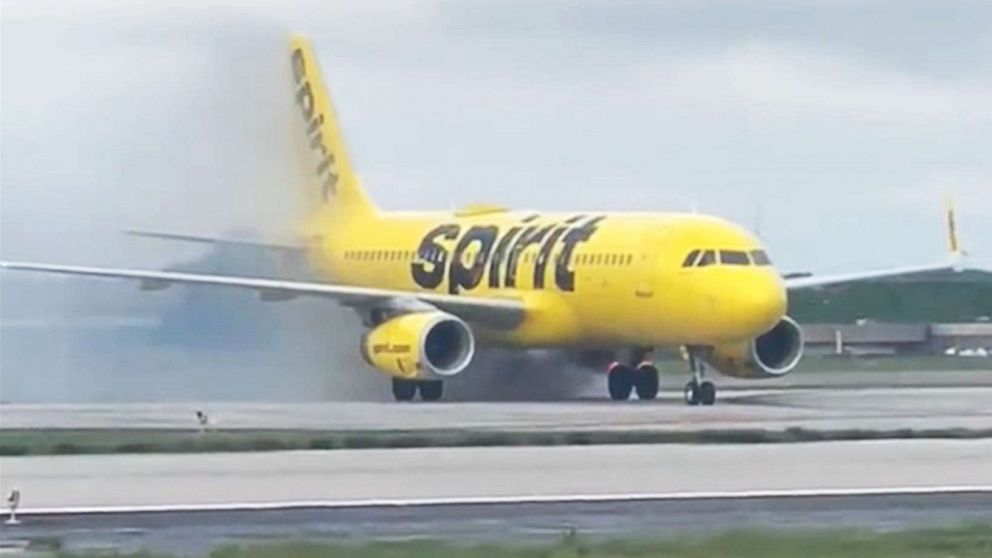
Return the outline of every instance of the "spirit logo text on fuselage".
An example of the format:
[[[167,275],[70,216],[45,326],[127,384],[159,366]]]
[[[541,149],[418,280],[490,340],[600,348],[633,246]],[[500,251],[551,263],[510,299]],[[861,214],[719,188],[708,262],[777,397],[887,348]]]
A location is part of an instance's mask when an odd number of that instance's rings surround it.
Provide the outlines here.
[[[330,201],[332,195],[336,195],[336,190],[339,176],[334,166],[335,160],[334,153],[329,150],[321,128],[324,122],[325,114],[317,114],[316,99],[310,82],[306,74],[307,66],[302,50],[297,48],[292,51],[292,68],[294,80],[297,88],[296,93],[296,102],[299,107],[306,131],[310,147],[316,154],[319,160],[315,168],[315,174],[321,184],[322,197],[325,202]]]
[[[517,284],[517,272],[522,254],[530,246],[539,246],[533,269],[533,289],[545,289],[545,277],[549,262],[556,245],[561,245],[554,263],[554,280],[558,290],[575,291],[574,272],[570,269],[576,245],[591,240],[604,216],[590,217],[578,215],[559,223],[539,224],[528,224],[536,215],[502,231],[496,225],[474,225],[463,231],[459,224],[443,224],[429,231],[422,240],[418,250],[418,260],[411,264],[412,277],[421,288],[438,289],[447,275],[449,293],[454,294],[478,287],[488,269],[488,287],[493,288],[515,288]],[[441,242],[457,240],[452,253]],[[476,254],[470,261],[466,261],[465,253]]]

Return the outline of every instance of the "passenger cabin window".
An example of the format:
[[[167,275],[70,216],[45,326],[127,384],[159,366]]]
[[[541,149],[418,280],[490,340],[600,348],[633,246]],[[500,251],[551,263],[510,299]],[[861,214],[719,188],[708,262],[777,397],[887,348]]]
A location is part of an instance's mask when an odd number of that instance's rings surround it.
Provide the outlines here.
[[[741,265],[746,266],[750,264],[750,261],[747,252],[743,251],[725,250],[720,250],[720,259],[722,264],[729,265]]]
[[[714,250],[705,250],[702,254],[696,265],[699,267],[714,265],[716,262],[716,256]]]
[[[761,266],[770,265],[771,262],[768,256],[764,250],[752,250],[751,255],[752,259],[755,265]]]
[[[697,249],[692,251],[687,255],[682,264],[682,267],[692,267],[695,263],[698,256],[701,251]]]

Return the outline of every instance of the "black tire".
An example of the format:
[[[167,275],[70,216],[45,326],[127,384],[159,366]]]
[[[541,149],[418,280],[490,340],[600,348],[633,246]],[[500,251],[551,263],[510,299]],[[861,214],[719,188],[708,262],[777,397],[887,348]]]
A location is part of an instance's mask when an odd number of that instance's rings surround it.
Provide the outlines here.
[[[417,385],[414,381],[397,378],[392,378],[392,392],[396,401],[412,401],[416,395],[417,389]]]
[[[441,399],[443,395],[443,381],[439,380],[432,381],[425,381],[419,382],[418,388],[423,401],[437,401]]]
[[[712,382],[706,381],[699,385],[699,400],[702,405],[710,406],[714,404],[716,399],[716,390],[715,386]]]
[[[694,381],[689,381],[684,387],[684,399],[686,404],[691,406],[700,405],[700,392],[699,385]]]
[[[652,400],[656,398],[659,390],[659,374],[656,366],[644,364],[638,367],[634,375],[634,385],[638,398],[642,400]]]
[[[615,401],[621,401],[628,400],[632,391],[634,382],[634,372],[630,367],[618,364],[613,366],[608,373],[608,387],[610,398]]]

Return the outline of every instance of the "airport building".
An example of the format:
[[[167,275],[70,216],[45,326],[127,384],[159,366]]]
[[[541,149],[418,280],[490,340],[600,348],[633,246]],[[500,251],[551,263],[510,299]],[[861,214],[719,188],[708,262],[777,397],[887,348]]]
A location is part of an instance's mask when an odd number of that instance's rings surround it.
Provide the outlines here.
[[[932,354],[944,354],[951,349],[955,353],[967,354],[977,351],[992,352],[992,323],[983,322],[969,323],[921,323],[905,324],[861,322],[852,324],[804,324],[803,329],[809,354],[891,355]]]

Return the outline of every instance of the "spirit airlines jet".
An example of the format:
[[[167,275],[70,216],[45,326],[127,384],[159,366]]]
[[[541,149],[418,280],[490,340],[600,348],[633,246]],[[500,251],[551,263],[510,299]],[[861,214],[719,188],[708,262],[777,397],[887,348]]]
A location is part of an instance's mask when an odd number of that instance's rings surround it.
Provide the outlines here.
[[[300,247],[327,282],[304,282],[264,278],[10,262],[3,268],[136,280],[149,290],[176,284],[209,285],[256,291],[265,300],[326,297],[360,313],[367,328],[358,346],[369,365],[390,376],[395,400],[440,400],[444,381],[467,370],[479,345],[608,352],[616,359],[608,368],[608,393],[612,400],[654,399],[659,389],[658,371],[648,358],[655,347],[680,347],[688,357],[690,378],[683,391],[689,405],[713,405],[717,394],[713,383],[703,378],[707,366],[731,377],[772,378],[788,374],[803,355],[803,335],[797,323],[786,315],[788,293],[798,289],[953,268],[959,252],[949,211],[952,259],[937,264],[826,276],[782,277],[757,239],[742,228],[719,218],[695,214],[579,211],[548,213],[477,204],[452,212],[396,212],[379,210],[364,192],[350,160],[313,49],[305,38],[292,36],[289,55],[294,99],[312,164],[311,213],[302,228],[307,241]],[[145,233],[152,236],[206,242],[226,241],[161,233]]]

